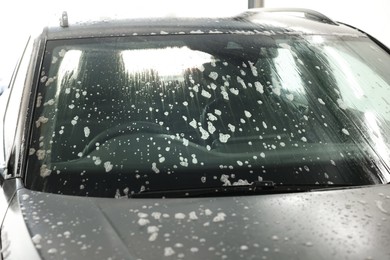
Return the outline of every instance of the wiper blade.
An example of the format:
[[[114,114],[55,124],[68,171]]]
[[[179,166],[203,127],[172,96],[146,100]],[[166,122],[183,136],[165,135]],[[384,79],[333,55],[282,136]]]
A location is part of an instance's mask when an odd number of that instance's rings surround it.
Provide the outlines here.
[[[347,187],[356,186],[348,184],[336,185],[332,184],[328,185],[318,184],[276,184],[271,181],[256,181],[249,185],[217,186],[219,187],[205,187],[184,189],[152,190],[146,190],[129,195],[130,198],[167,198],[190,197],[206,197],[227,196],[250,195],[281,194],[284,193],[289,193],[306,192],[321,189]]]

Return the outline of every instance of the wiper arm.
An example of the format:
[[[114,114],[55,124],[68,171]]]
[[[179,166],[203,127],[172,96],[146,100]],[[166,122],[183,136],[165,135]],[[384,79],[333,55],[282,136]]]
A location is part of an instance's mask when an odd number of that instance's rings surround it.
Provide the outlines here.
[[[328,185],[316,184],[276,184],[271,181],[256,181],[249,185],[241,185],[210,187],[191,188],[187,189],[159,190],[145,190],[138,193],[132,194],[128,197],[133,198],[167,198],[190,197],[207,197],[243,195],[255,195],[276,194],[287,193],[306,192],[319,189],[347,187],[355,186],[348,184],[336,185],[332,184]]]

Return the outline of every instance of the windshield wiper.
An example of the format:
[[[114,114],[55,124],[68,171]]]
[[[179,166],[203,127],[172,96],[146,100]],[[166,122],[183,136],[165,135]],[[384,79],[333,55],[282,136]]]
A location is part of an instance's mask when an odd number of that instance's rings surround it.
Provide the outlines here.
[[[355,186],[357,185],[345,184],[277,184],[271,181],[256,181],[249,185],[237,185],[227,186],[209,187],[205,187],[182,189],[154,190],[145,190],[129,195],[130,198],[169,198],[192,197],[207,197],[228,196],[251,195],[279,194],[286,193],[308,192],[315,190],[322,190],[332,188],[342,188]]]

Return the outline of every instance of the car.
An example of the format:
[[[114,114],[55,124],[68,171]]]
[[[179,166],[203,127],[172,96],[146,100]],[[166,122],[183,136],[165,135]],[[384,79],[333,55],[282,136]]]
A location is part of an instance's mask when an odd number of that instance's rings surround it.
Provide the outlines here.
[[[174,17],[72,21],[72,13],[63,12],[59,25],[50,26],[29,40],[9,86],[0,97],[3,107],[0,134],[0,175],[1,259],[390,259],[390,75],[390,50],[370,35],[349,25],[334,21],[316,11],[304,9],[253,9],[233,17],[211,18],[188,18]]]

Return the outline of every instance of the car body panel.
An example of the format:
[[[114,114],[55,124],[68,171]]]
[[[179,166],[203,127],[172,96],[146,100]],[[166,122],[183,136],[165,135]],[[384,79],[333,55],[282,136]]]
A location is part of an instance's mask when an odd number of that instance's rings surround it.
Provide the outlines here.
[[[230,34],[234,33],[241,34],[262,34],[266,35],[285,34],[317,34],[340,35],[351,35],[357,37],[368,37],[357,30],[341,24],[334,25],[318,22],[296,17],[272,15],[264,13],[252,18],[243,17],[239,16],[231,18],[168,18],[117,20],[88,21],[76,22],[68,26],[70,27],[49,27],[46,32],[48,39],[59,39],[76,38],[99,37],[126,36],[133,35],[159,35],[182,34],[216,34],[225,33]]]
[[[258,259],[264,257],[268,259],[365,259],[386,259],[390,257],[390,191],[386,185],[371,187],[321,191],[293,194],[207,198],[169,199],[119,199],[78,197],[48,194],[22,189],[18,191],[11,204],[10,213],[5,220],[3,228],[9,230],[12,223],[23,216],[32,240],[28,244],[34,244],[40,254],[46,259],[56,259],[63,256],[69,259],[81,258],[118,259],[160,259],[164,258],[207,259],[211,258],[234,259]],[[27,236],[21,234],[20,239]],[[11,257],[14,251],[10,250]]]

